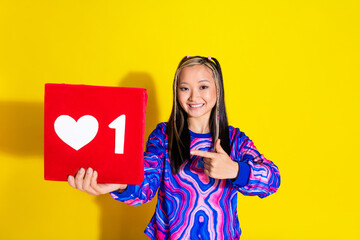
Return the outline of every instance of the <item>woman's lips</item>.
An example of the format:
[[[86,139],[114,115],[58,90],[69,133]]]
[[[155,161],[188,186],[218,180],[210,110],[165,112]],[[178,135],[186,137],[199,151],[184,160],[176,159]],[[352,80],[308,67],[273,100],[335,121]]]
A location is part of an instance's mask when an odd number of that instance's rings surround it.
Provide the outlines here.
[[[203,106],[205,104],[203,103],[201,104],[187,104],[191,107],[189,108],[199,108]]]

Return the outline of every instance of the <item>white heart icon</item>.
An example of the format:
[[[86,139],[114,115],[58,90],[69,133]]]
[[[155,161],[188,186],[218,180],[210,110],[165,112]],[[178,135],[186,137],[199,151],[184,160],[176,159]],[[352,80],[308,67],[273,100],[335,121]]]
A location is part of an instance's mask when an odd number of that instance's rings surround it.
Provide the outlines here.
[[[80,118],[76,121],[71,117],[67,115],[60,115],[55,121],[54,125],[55,131],[59,138],[71,147],[76,150],[78,150],[92,141],[95,137],[98,131],[99,126],[98,122],[95,117],[89,115],[85,115]]]

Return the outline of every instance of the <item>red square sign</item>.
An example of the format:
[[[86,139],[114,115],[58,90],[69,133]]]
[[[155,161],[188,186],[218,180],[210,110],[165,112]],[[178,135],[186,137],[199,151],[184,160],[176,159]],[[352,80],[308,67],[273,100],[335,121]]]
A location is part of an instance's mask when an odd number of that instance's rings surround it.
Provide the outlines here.
[[[81,167],[86,168],[90,167],[98,172],[98,182],[105,183],[140,184],[144,178],[144,164],[143,160],[144,140],[144,131],[147,95],[145,89],[116,87],[60,84],[45,84],[45,104],[44,141],[44,174],[46,180],[67,181],[68,175],[74,175]]]

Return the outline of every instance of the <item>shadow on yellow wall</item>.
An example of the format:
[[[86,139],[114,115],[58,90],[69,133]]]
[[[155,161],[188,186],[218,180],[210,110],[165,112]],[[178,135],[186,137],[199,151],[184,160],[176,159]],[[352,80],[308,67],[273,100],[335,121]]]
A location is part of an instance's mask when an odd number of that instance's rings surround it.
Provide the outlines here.
[[[101,209],[100,226],[100,235],[99,239],[103,240],[108,239],[148,239],[143,232],[150,220],[154,212],[157,196],[149,203],[137,207],[129,206],[123,203],[116,201],[109,197],[100,196],[95,199]],[[145,141],[149,135],[155,128],[159,120],[158,104],[156,98],[156,91],[153,78],[149,74],[140,72],[130,72],[120,81],[119,86],[122,87],[130,87],[143,88],[147,89],[148,98],[145,131]]]
[[[0,151],[20,159],[31,156],[43,158],[44,108],[42,102],[0,102]],[[95,202],[99,207],[100,211],[99,226],[99,231],[100,235],[98,239],[149,239],[143,232],[153,215],[156,203],[155,199],[148,203],[137,207],[129,206],[113,199],[109,195],[95,196]],[[147,110],[145,130],[145,142],[148,136],[156,126],[159,120],[158,104],[156,98],[156,91],[153,78],[148,74],[140,72],[130,72],[120,81],[119,86],[124,87],[129,87],[146,88],[148,96]],[[39,172],[43,172],[42,168]],[[63,224],[59,221],[59,225]]]
[[[17,156],[42,155],[43,153],[43,132],[44,134],[43,124],[44,120],[43,103],[25,102],[0,102],[0,142],[0,151]]]

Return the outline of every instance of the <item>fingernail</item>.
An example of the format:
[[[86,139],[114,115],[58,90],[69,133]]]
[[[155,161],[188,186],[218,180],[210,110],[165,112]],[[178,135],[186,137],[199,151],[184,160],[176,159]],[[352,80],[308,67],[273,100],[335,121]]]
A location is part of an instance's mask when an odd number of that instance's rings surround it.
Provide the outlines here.
[[[89,167],[87,170],[87,171],[89,174],[92,170],[93,169]]]
[[[81,168],[79,172],[81,173],[79,174],[83,174],[85,170],[83,169],[85,168]]]

